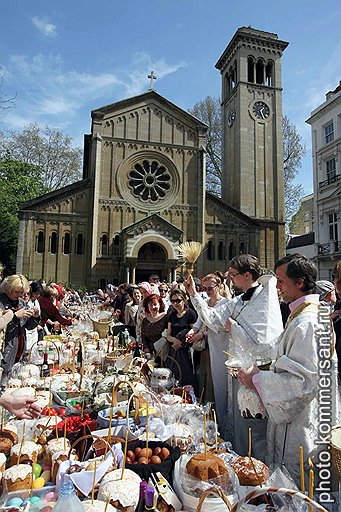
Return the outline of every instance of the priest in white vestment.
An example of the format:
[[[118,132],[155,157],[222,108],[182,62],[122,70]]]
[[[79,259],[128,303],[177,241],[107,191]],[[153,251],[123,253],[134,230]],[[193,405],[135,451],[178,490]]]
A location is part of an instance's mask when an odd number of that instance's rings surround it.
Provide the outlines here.
[[[313,294],[317,272],[313,263],[303,256],[297,254],[285,257],[276,264],[277,287],[283,300],[288,301],[291,312],[279,344],[276,360],[272,371],[261,371],[254,365],[247,370],[239,370],[239,381],[245,385],[257,390],[268,414],[267,449],[267,463],[271,465],[284,464],[300,487],[299,447],[302,446],[306,461],[313,450],[318,436],[319,421],[318,414],[319,371],[319,344],[321,340],[327,341],[328,351],[323,353],[327,358],[324,365],[330,375],[332,410],[330,422],[333,423],[336,412],[335,387],[333,387],[335,372],[330,325],[327,321],[323,323],[322,311],[318,295]],[[309,469],[306,462],[305,469]]]

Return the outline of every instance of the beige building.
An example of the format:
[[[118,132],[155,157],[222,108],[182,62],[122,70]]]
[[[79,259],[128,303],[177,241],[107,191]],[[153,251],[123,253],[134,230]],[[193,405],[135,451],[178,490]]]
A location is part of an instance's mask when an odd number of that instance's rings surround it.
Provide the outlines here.
[[[224,176],[222,201],[205,191],[205,143],[206,125],[162,96],[152,89],[145,93],[92,111],[92,133],[85,136],[83,179],[79,182],[50,193],[24,204],[20,211],[20,227],[18,247],[17,270],[35,278],[41,277],[95,287],[108,283],[137,282],[148,278],[151,273],[158,273],[162,279],[173,280],[182,269],[176,246],[183,241],[196,240],[205,243],[207,248],[197,262],[196,275],[202,275],[215,270],[225,270],[228,262],[236,254],[247,252],[259,255],[263,266],[272,267],[276,259],[284,254],[283,189],[283,174],[281,88],[280,58],[287,44],[273,34],[248,28],[242,28],[237,31],[216,66],[222,74],[223,92],[223,116]]]
[[[314,194],[310,194],[302,197],[299,209],[293,216],[290,223],[290,234],[294,236],[307,234],[314,231]]]
[[[341,172],[341,80],[336,88],[326,94],[326,100],[312,112],[310,117],[306,122],[311,125],[314,186],[314,196],[315,240],[316,254],[320,279],[330,279],[335,262],[341,258],[341,190],[340,186]]]

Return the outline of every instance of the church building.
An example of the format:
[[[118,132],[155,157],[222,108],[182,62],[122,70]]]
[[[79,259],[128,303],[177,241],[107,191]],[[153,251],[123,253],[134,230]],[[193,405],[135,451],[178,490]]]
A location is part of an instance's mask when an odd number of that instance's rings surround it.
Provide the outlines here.
[[[207,126],[154,90],[152,72],[150,90],[146,93],[92,110],[92,132],[84,137],[83,180],[28,202],[21,206],[17,262],[17,271],[30,277],[83,285],[89,288],[104,287],[107,283],[140,282],[156,272],[163,280],[172,281],[183,271],[176,246],[185,241],[195,240],[205,244],[205,249],[196,264],[195,274],[201,276],[216,270],[225,271],[229,260],[239,253],[251,253],[259,257],[262,265],[270,269],[285,251],[282,116],[281,56],[288,43],[280,40],[276,34],[242,27],[235,34],[216,65],[222,76],[223,179],[221,199],[205,191],[205,138]]]

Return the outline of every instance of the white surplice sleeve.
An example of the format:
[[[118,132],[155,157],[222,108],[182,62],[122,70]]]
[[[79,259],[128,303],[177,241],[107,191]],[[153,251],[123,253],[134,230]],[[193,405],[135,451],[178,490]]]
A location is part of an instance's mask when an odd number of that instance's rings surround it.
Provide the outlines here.
[[[259,381],[262,399],[271,420],[276,424],[289,423],[299,415],[304,407],[309,404],[317,393],[318,383],[318,363],[314,325],[311,320],[296,322],[294,319],[285,332],[279,346],[279,356],[274,366],[274,371],[261,371]]]
[[[233,305],[233,301],[226,300],[214,308],[209,307],[206,301],[197,292],[192,298],[191,296],[191,301],[198,314],[199,317],[204,324],[213,331],[217,333],[226,331],[225,325],[227,320],[231,315],[231,310],[230,301]]]

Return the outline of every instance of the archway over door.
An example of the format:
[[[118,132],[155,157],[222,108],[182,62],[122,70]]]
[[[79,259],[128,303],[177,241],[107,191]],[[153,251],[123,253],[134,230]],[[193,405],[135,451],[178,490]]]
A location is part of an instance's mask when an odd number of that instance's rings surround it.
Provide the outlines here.
[[[148,242],[141,246],[138,252],[138,259],[136,267],[135,280],[136,284],[143,281],[148,281],[151,274],[158,274],[161,280],[167,279],[167,253],[162,245],[154,242]]]

